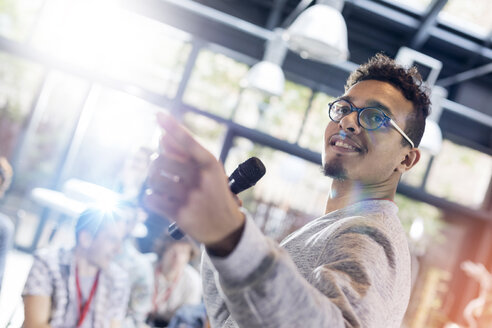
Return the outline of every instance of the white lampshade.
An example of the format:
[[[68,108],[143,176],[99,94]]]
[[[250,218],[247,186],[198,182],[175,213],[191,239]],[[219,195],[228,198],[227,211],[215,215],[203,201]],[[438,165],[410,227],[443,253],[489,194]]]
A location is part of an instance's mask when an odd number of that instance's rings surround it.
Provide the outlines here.
[[[426,127],[421,141],[419,147],[426,150],[431,154],[435,156],[440,152],[442,145],[442,135],[441,130],[438,124],[434,121],[430,119],[426,119]]]
[[[320,3],[309,8],[300,14],[287,30],[287,42],[289,49],[301,55],[301,57],[316,60],[325,63],[334,63],[346,61],[349,54],[348,49],[347,32],[347,28],[343,17],[339,10],[326,4]]]
[[[434,85],[430,96],[432,107],[431,112],[426,121],[426,127],[419,147],[426,150],[434,156],[436,156],[440,151],[442,147],[442,133],[440,128],[437,122],[439,122],[443,110],[442,101],[446,98],[448,93],[446,89],[442,87]]]
[[[284,74],[280,66],[271,62],[264,60],[256,64],[249,70],[243,83],[243,87],[254,89],[258,90],[269,95],[279,96],[283,93],[284,89],[285,79]]]

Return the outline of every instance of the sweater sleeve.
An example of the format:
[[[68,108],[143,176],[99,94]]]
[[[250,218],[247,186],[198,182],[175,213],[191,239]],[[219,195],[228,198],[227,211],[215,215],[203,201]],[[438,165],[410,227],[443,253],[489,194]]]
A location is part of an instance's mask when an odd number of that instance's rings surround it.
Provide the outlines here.
[[[211,321],[214,327],[222,327],[229,312],[238,327],[384,327],[386,318],[385,299],[391,301],[391,285],[394,280],[394,264],[391,257],[393,253],[391,245],[380,231],[375,228],[355,225],[341,226],[336,232],[329,235],[323,251],[319,255],[313,270],[306,276],[302,275],[287,252],[262,234],[252,220],[248,218],[243,235],[236,249],[227,258],[209,256],[213,269],[208,267],[208,274],[215,273],[216,289],[216,299],[210,315],[214,317]],[[221,294],[224,300],[220,302]],[[382,245],[380,238],[384,241]]]

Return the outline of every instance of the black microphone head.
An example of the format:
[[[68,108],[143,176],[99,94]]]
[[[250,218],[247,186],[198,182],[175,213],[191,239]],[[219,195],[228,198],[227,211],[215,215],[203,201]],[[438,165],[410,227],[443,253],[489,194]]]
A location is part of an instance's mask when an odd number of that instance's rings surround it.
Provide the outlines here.
[[[231,191],[236,194],[249,188],[256,184],[264,175],[266,171],[264,164],[256,157],[252,157],[247,160],[239,165],[237,169],[233,172],[229,178],[229,181],[235,180],[230,186]]]

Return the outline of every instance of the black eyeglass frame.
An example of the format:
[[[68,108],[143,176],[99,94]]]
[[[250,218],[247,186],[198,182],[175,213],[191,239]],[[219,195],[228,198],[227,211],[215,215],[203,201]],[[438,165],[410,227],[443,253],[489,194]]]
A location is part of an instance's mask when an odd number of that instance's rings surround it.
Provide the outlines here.
[[[357,118],[358,124],[362,127],[367,130],[372,131],[379,129],[383,125],[387,126],[388,123],[393,127],[403,136],[406,141],[408,141],[412,148],[414,148],[414,144],[412,141],[399,126],[395,123],[393,119],[386,114],[383,110],[377,107],[370,107],[372,106],[367,107],[359,108],[354,105],[349,101],[345,99],[339,98],[328,104],[329,105],[328,112],[330,119],[334,122],[338,123],[346,116],[356,111],[358,113]],[[372,129],[368,128],[361,124],[360,117],[363,111],[369,109],[376,110],[383,115],[383,119],[377,127]],[[350,105],[350,111],[342,116],[339,120],[335,120],[332,116],[332,109],[335,103],[339,102],[344,101]]]

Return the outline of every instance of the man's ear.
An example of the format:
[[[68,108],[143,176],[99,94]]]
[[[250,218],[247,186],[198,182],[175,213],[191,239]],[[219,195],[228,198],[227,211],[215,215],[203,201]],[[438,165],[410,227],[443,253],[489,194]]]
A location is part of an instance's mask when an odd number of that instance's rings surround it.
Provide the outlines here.
[[[417,148],[411,148],[403,155],[405,156],[403,159],[395,169],[397,171],[401,173],[403,173],[409,170],[419,162],[421,155],[420,150]]]

